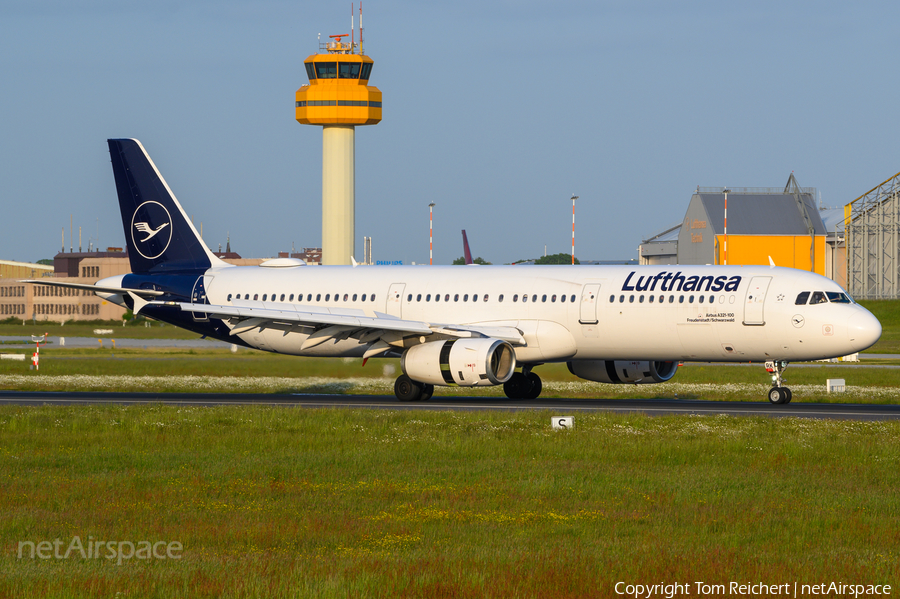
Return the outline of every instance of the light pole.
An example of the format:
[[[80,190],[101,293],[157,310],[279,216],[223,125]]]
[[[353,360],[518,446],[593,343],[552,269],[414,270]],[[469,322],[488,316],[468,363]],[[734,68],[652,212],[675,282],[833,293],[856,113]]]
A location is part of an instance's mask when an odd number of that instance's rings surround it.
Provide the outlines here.
[[[572,202],[572,265],[576,264],[575,263],[575,201],[580,197],[573,194],[571,198]]]
[[[436,203],[432,202],[429,205],[429,264],[433,266],[433,209]]]
[[[728,266],[727,265],[727,202],[728,194],[730,191],[727,187],[723,189],[724,193],[724,256],[724,265]]]

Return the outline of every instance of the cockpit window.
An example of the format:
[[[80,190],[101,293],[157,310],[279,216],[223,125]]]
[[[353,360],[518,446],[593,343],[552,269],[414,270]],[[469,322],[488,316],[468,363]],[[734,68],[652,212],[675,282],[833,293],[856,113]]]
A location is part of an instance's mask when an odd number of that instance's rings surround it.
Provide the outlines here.
[[[805,305],[809,298],[811,292],[805,291],[799,294],[796,299],[795,305]]]
[[[360,63],[341,63],[340,66],[339,78],[344,79],[358,79],[360,72]]]
[[[832,303],[852,303],[848,296],[843,293],[837,292],[826,292],[828,300]]]
[[[812,292],[812,297],[809,303],[812,305],[824,303],[827,303],[827,299],[825,293],[820,291]]]
[[[315,66],[317,77],[320,79],[328,79],[337,78],[337,62],[316,62]]]

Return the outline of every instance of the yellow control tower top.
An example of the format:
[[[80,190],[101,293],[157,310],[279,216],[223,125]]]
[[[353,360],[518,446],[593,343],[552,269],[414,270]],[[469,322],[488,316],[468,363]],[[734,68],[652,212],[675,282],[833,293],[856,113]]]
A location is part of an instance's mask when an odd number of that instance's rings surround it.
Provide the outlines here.
[[[355,51],[360,48],[356,43],[341,41],[347,34],[329,36],[334,40],[324,44],[325,53],[311,55],[304,62],[310,83],[301,87],[296,93],[296,119],[300,124],[323,125],[368,125],[380,123],[382,116],[382,93],[377,87],[367,85],[374,62],[371,58]]]

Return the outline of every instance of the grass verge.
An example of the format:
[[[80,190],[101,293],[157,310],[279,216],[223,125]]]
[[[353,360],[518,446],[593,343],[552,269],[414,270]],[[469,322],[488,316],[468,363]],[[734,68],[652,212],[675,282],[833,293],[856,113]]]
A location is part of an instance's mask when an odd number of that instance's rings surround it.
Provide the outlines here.
[[[105,596],[180,597],[564,597],[613,596],[615,582],[744,581],[819,583],[833,580],[863,584],[896,584],[900,573],[900,423],[717,417],[646,417],[638,415],[578,415],[573,431],[550,432],[549,414],[536,412],[514,414],[271,409],[258,407],[197,408],[92,406],[27,408],[0,406],[0,511],[0,596],[94,597]],[[181,542],[181,559],[138,560],[17,558],[18,543],[62,540],[67,546],[73,537],[100,540]]]
[[[399,360],[373,359],[363,368],[359,359],[302,358],[242,350],[235,355],[227,350],[84,350],[43,350],[40,371],[28,370],[28,362],[0,360],[0,389],[24,391],[80,391],[254,393],[324,393],[392,395],[395,377],[400,373]],[[729,365],[689,364],[681,368],[671,382],[654,385],[611,385],[580,380],[570,374],[564,364],[546,364],[535,370],[544,380],[543,397],[592,398],[668,398],[755,401],[764,400],[770,384],[762,365]],[[787,369],[786,380],[794,394],[794,401],[832,402],[899,403],[897,368],[871,368],[848,364],[811,364]],[[473,388],[437,387],[435,396],[450,395],[504,397],[502,386]],[[825,385],[828,378],[843,378],[849,387],[847,393],[828,394]]]

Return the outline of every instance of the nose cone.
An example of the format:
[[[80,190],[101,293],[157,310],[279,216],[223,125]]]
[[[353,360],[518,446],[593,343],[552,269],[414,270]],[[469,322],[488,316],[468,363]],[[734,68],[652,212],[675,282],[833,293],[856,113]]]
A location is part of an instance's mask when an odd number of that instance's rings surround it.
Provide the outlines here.
[[[848,334],[850,344],[855,351],[861,351],[870,347],[876,343],[880,337],[882,332],[882,327],[878,319],[867,310],[862,309],[849,318],[848,323]]]

